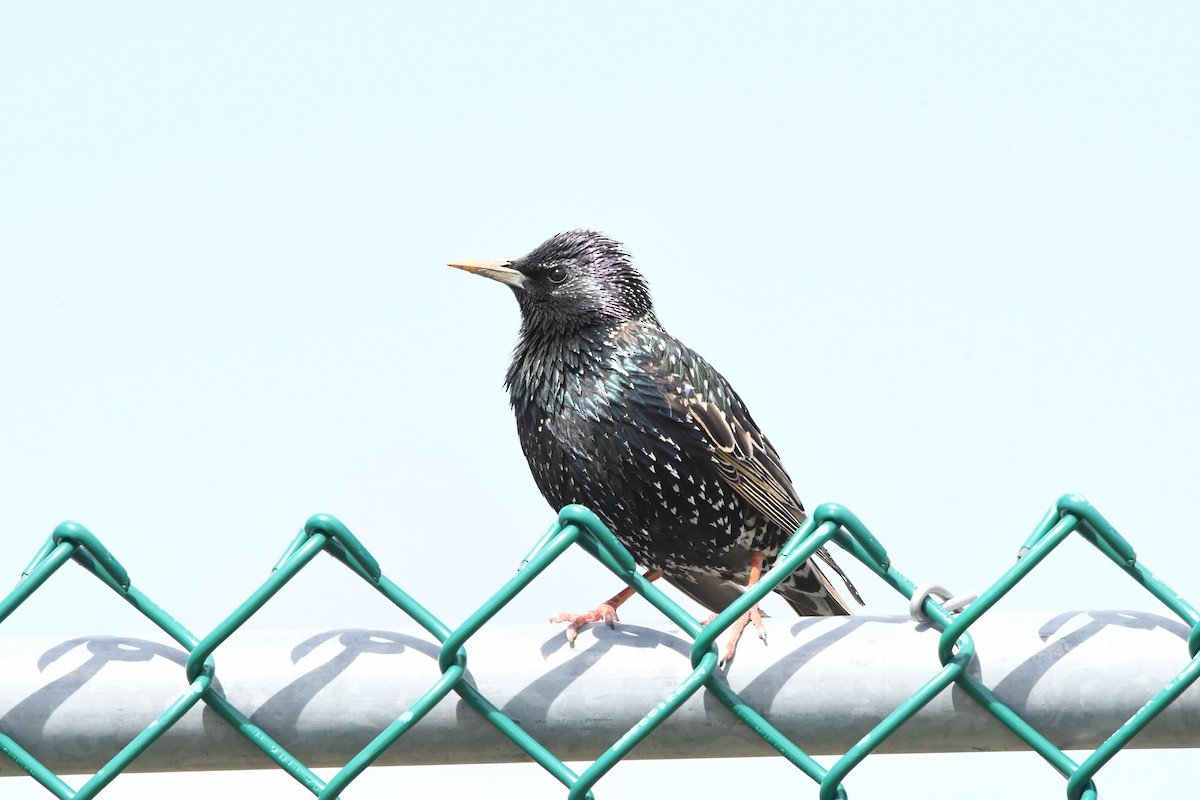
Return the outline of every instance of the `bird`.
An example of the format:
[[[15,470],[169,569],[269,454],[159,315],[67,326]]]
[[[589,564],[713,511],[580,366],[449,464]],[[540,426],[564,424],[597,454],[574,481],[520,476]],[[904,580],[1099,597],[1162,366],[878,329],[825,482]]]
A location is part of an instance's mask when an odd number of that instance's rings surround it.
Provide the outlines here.
[[[505,378],[520,443],[538,489],[555,510],[577,502],[594,511],[644,569],[648,581],[661,578],[710,611],[716,616],[768,571],[784,543],[806,519],[805,509],[779,456],[728,381],[698,353],[667,332],[656,316],[647,282],[622,244],[595,230],[577,229],[558,233],[522,257],[510,260],[457,260],[448,265],[507,285],[515,295],[522,316],[518,339]],[[823,547],[774,589],[801,616],[847,615],[853,611],[817,564],[817,559],[835,571],[859,605],[862,597]],[[555,615],[550,621],[567,624],[566,638],[573,645],[580,627],[601,620],[614,627],[618,607],[635,592],[627,588],[588,613]],[[757,605],[734,622],[721,664],[731,661],[744,628],[751,622],[765,643],[762,614]],[[731,315],[712,324],[746,326]]]

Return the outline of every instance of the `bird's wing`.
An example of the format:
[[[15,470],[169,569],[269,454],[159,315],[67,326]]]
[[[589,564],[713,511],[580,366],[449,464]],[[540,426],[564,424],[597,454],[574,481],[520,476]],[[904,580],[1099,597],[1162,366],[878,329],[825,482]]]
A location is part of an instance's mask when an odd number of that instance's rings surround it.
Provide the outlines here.
[[[679,423],[671,433],[684,439],[679,446],[704,450],[712,457],[725,481],[754,508],[788,534],[798,528],[806,518],[804,508],[778,453],[754,421],[744,403],[721,374],[690,348],[661,331],[657,334],[666,339],[667,347],[646,348],[637,366],[650,384],[637,387],[643,403],[670,408],[672,418]],[[825,549],[821,548],[816,555],[841,577],[856,600],[863,603],[854,587]],[[838,594],[818,570],[813,571],[836,599]]]
[[[756,509],[781,528],[793,531],[805,520],[804,509],[777,452],[755,423],[745,405],[720,373],[689,348],[661,331],[656,331],[660,347],[642,347],[628,401],[659,414],[669,409],[669,416],[675,422],[669,434],[684,449],[708,454],[717,465],[723,478]]]
[[[698,424],[709,444],[723,476],[733,488],[769,519],[786,530],[794,530],[806,519],[803,506],[776,451],[754,423],[739,399],[731,393],[724,398],[719,391],[705,398],[688,391],[681,402],[688,415]]]

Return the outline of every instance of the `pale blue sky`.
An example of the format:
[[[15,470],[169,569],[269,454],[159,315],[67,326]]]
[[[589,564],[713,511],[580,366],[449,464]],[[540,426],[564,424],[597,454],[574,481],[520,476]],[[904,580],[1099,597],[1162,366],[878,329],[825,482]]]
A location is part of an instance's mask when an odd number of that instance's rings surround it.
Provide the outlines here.
[[[908,576],[979,591],[1000,575],[1043,510],[1063,491],[1083,492],[1128,536],[1152,570],[1197,602],[1200,541],[1189,513],[1196,476],[1200,183],[1200,13],[1192,4],[779,4],[678,6],[523,4],[177,5],[8,4],[0,14],[0,322],[6,382],[0,428],[1,565],[13,579],[59,520],[79,519],[111,546],[143,589],[196,631],[205,633],[262,580],[292,533],[317,510],[339,515],[377,555],[391,576],[453,626],[500,585],[553,517],[526,472],[501,384],[519,315],[506,290],[442,267],[449,258],[518,256],[561,228],[598,227],[626,243],[652,284],[661,320],[730,377],[780,451],[807,505],[842,501],[870,525]],[[946,780],[971,781],[973,797],[1060,796],[1062,780],[1030,755],[871,758],[848,781],[851,797],[923,797]],[[597,788],[599,798],[732,790],[751,779],[767,794],[811,791],[781,760],[743,764],[623,764]],[[1150,599],[1084,546],[1071,546],[1004,603],[1007,610],[1151,607]],[[0,629],[0,636],[144,633],[123,605],[74,573],[61,575]],[[523,766],[448,771],[434,768],[369,771],[347,796],[376,796],[404,785],[421,797],[561,797],[555,781]],[[396,615],[322,565],[255,620],[261,627],[399,626]],[[513,624],[596,603],[615,589],[610,575],[574,553],[500,617]],[[103,797],[306,794],[279,773],[120,778]],[[1124,753],[1099,776],[1106,798],[1136,796],[1144,768],[1183,784],[1190,753]],[[903,613],[903,604],[865,576],[858,581],[873,613]],[[5,798],[49,797],[26,781],[4,781]],[[653,611],[631,603],[625,618],[654,623]]]

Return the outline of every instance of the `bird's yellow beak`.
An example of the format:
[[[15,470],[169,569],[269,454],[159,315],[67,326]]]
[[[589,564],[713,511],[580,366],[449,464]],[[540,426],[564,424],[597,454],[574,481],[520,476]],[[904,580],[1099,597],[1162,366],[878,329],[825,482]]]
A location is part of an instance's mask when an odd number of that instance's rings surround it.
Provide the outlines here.
[[[502,260],[456,260],[448,263],[448,266],[460,269],[495,280],[515,288],[524,289],[527,280],[524,274],[510,266],[511,262]]]

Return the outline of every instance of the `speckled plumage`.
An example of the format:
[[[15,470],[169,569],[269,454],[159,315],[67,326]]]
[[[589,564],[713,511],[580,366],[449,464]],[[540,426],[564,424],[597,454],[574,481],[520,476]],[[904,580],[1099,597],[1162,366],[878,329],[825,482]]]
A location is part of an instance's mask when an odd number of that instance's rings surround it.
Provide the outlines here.
[[[721,611],[745,589],[753,550],[763,551],[765,569],[806,514],[778,455],[727,381],[699,355],[665,331],[655,316],[646,283],[619,244],[596,232],[577,230],[555,236],[521,259],[471,269],[511,285],[522,310],[522,330],[506,379],[520,440],[538,488],[554,508],[581,502],[598,514],[643,567],[661,570],[668,581],[711,611]],[[811,559],[775,590],[801,615],[847,614],[849,609]],[[819,557],[842,573],[823,550]]]

